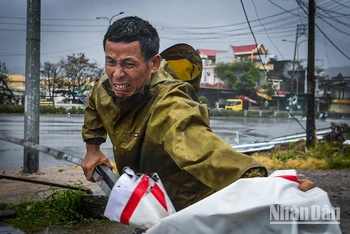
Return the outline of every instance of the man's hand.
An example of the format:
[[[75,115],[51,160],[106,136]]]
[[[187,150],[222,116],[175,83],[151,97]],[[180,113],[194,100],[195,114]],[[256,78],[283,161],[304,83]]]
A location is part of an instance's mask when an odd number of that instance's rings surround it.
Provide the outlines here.
[[[87,152],[87,153],[81,165],[81,166],[88,181],[95,182],[92,176],[96,166],[101,165],[99,164],[104,164],[110,168],[112,169],[113,168],[110,162],[100,149],[100,146],[98,145],[86,144]]]
[[[299,184],[300,182],[299,188],[300,190],[305,192],[311,189],[316,187],[315,183],[310,180],[306,179],[299,179]]]

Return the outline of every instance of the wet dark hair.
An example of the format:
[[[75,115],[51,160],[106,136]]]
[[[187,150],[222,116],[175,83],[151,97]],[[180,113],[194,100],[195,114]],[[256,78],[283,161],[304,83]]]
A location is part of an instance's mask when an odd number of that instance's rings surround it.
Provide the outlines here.
[[[119,42],[130,42],[139,41],[141,49],[146,61],[147,61],[159,52],[159,47],[160,41],[159,36],[155,28],[147,21],[135,16],[129,16],[117,20],[111,25],[109,27],[104,37],[103,43],[103,47],[105,51],[105,45],[106,41]]]

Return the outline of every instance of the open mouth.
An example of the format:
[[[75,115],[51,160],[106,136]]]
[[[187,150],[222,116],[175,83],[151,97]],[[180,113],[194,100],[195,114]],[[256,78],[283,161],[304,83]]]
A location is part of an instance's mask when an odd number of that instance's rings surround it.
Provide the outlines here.
[[[117,89],[125,89],[131,86],[129,85],[131,84],[118,84],[120,85],[116,84],[113,86]]]

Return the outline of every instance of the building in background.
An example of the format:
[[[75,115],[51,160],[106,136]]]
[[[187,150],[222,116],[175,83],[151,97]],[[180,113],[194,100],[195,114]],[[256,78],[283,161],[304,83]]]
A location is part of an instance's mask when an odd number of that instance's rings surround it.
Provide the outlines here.
[[[241,95],[233,93],[230,87],[227,87],[225,84],[220,78],[216,76],[215,71],[216,64],[221,63],[229,63],[237,61],[251,62],[258,66],[261,72],[261,77],[258,85],[269,85],[267,73],[273,69],[273,64],[269,64],[268,52],[265,48],[262,43],[257,44],[236,46],[229,45],[231,46],[226,50],[197,49],[203,61],[203,69],[200,89],[198,94],[206,96],[209,102],[210,106],[220,107],[224,107],[227,99]]]
[[[319,79],[319,86],[321,90],[320,95],[321,95],[320,99],[320,103],[319,107],[320,111],[325,111],[341,113],[350,113],[350,76],[343,76],[340,72],[337,76],[330,79],[324,79],[326,78]]]

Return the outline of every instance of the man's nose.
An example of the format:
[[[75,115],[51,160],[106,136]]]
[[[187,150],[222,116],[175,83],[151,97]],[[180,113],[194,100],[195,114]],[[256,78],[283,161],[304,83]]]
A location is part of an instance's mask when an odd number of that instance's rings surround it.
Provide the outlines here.
[[[124,69],[119,63],[114,66],[113,77],[118,78],[120,78],[124,76],[125,75],[124,70]]]

